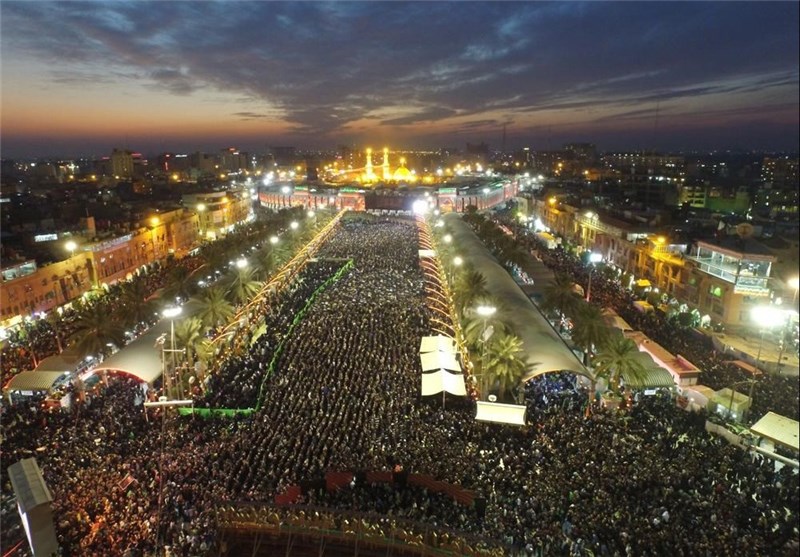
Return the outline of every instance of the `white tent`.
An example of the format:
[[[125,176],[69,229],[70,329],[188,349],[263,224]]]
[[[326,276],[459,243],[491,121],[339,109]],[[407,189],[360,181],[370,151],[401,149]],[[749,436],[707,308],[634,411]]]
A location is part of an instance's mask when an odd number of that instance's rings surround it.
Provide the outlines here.
[[[476,420],[517,425],[526,425],[526,406],[478,401],[477,408]]]
[[[461,373],[462,369],[454,354],[450,353],[435,351],[437,352],[432,352],[420,354],[420,358],[423,372],[426,372],[438,370],[448,370]]]
[[[435,336],[426,336],[421,338],[419,353],[426,353],[440,351],[440,352],[457,353],[455,341],[453,338],[442,335],[437,335]]]
[[[463,374],[452,374],[440,369],[433,373],[421,374],[422,381],[421,394],[424,396],[431,396],[443,392],[447,392],[459,396],[466,396],[466,388]]]

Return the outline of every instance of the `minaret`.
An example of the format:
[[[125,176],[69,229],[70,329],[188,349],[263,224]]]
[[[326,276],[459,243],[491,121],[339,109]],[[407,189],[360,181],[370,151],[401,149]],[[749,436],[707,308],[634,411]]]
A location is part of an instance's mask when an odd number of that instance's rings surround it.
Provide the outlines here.
[[[368,180],[371,180],[374,174],[372,162],[371,158],[372,150],[371,148],[366,148],[366,157],[365,174]]]
[[[383,162],[382,167],[383,173],[382,171],[384,181],[388,181],[390,179],[389,168],[389,158],[388,160],[389,153],[388,148],[384,147],[383,152]]]

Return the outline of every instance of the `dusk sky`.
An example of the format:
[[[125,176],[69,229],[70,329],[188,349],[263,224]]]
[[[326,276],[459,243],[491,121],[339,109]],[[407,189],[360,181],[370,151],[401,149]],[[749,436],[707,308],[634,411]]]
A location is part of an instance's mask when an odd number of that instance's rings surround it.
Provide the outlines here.
[[[144,152],[218,150],[229,145],[260,153],[273,144],[323,149],[341,144],[399,148],[454,146],[483,141],[499,149],[505,123],[508,148],[557,149],[565,142],[588,140],[602,149],[716,149],[797,150],[800,118],[798,81],[800,18],[797,2],[641,2],[510,2],[217,2],[17,2],[0,1],[2,82],[0,149],[3,157],[106,155],[116,146]]]

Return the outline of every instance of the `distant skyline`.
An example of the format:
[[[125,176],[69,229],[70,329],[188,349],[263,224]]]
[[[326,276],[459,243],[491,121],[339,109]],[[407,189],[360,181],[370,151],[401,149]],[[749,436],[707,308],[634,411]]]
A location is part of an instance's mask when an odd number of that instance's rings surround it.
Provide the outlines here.
[[[149,153],[165,151],[214,151],[229,146],[260,153],[272,145],[293,145],[299,148],[334,148],[339,145],[403,148],[463,147],[466,142],[484,142],[499,150],[506,125],[506,148],[558,149],[565,142],[593,142],[601,149],[797,151],[800,132],[800,35],[798,2],[272,2],[24,2],[0,1],[0,154],[4,158],[99,155],[118,147]]]

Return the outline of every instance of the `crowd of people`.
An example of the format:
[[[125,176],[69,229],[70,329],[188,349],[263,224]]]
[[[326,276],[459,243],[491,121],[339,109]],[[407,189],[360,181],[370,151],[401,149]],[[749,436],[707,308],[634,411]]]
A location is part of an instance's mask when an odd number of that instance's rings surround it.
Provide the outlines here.
[[[326,471],[403,469],[460,485],[486,499],[485,513],[418,488],[388,491],[386,486],[357,485],[339,492],[316,491],[310,502],[329,508],[367,509],[456,530],[504,545],[510,555],[783,555],[798,536],[798,476],[790,467],[780,469],[703,431],[704,417],[682,411],[668,397],[645,397],[624,416],[599,411],[585,413],[586,398],[568,373],[535,379],[525,390],[531,426],[520,428],[474,421],[474,402],[420,397],[419,340],[429,332],[415,224],[377,220],[373,222],[342,222],[295,282],[264,305],[265,333],[220,364],[206,396],[198,398],[197,405],[251,406],[261,382],[266,380],[260,412],[228,418],[176,417],[172,410],[144,410],[141,386],[122,378],[112,379],[104,395],[67,413],[48,414],[37,407],[2,407],[3,463],[35,455],[54,498],[56,529],[64,555],[144,557],[167,551],[175,557],[216,554],[221,542],[214,529],[216,507],[235,501],[271,501],[288,487],[323,477]],[[293,315],[344,260],[353,260],[352,268],[320,292],[288,334]],[[272,375],[265,375],[278,344],[282,344]],[[10,490],[4,466],[3,492]]]

